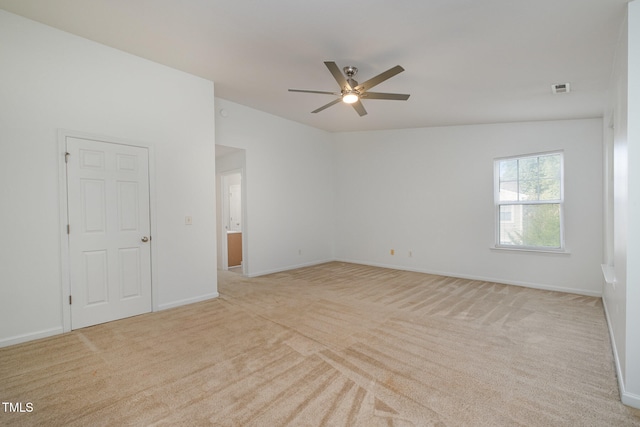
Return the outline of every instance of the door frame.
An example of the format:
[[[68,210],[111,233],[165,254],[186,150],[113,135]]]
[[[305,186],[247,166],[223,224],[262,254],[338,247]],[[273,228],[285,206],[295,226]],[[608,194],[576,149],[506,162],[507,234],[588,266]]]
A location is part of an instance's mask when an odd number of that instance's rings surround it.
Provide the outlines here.
[[[68,301],[71,293],[70,263],[69,240],[67,232],[68,216],[68,195],[66,161],[66,141],[67,137],[86,139],[105,143],[125,145],[148,149],[149,173],[149,207],[151,239],[150,244],[151,279],[151,294],[152,312],[158,310],[157,294],[154,290],[154,279],[157,275],[157,265],[154,261],[154,254],[157,253],[156,212],[155,165],[154,148],[149,144],[120,138],[64,129],[58,129],[57,135],[58,143],[58,174],[60,235],[61,255],[60,259],[61,273],[61,308],[63,332],[71,332],[71,306]]]

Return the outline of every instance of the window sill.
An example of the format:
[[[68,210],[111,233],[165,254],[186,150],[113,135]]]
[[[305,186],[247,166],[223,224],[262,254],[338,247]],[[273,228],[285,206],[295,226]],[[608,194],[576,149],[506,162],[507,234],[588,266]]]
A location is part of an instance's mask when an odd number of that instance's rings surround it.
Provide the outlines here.
[[[605,280],[607,284],[614,285],[614,289],[615,289],[615,285],[617,282],[615,276],[615,270],[614,266],[605,264],[602,264],[601,266]]]
[[[515,252],[536,253],[548,254],[561,255],[570,255],[570,252],[565,249],[561,250],[544,249],[526,248],[513,248],[501,246],[490,247],[490,250],[497,251]]]

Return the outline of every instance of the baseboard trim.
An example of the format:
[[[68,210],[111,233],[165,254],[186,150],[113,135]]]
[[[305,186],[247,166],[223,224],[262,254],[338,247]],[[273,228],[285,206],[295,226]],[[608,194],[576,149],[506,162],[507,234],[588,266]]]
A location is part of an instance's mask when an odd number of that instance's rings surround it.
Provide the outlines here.
[[[194,303],[200,302],[219,297],[218,291],[213,293],[207,294],[200,296],[171,302],[163,304],[159,304],[157,307],[157,311],[160,311],[177,307]]]
[[[606,299],[603,297],[603,305],[609,333],[611,345],[613,351],[614,361],[621,399],[622,403],[635,408],[640,409],[640,396],[626,391],[624,378],[622,374],[621,366],[614,333],[613,331]]]
[[[274,269],[266,270],[258,272],[254,272],[247,275],[247,277],[256,277],[276,273],[293,270],[295,269],[313,266],[335,261],[337,261],[333,259],[325,259],[327,260],[316,261],[288,266]]]
[[[247,274],[247,277],[255,277],[312,266],[334,261],[365,265],[376,267],[407,271],[472,280],[518,286],[536,289],[567,293],[582,295],[601,298],[603,292],[595,291],[578,290],[576,289],[528,282],[507,280],[496,278],[486,277],[471,275],[463,275],[455,273],[418,268],[394,265],[343,258],[336,258],[294,265]]]
[[[64,331],[62,327],[55,327],[57,328],[52,328],[35,332],[24,334],[6,338],[0,340],[0,347],[6,347],[26,342],[49,337],[52,336],[62,334]]]
[[[552,291],[575,294],[602,298],[602,292],[581,290],[556,286],[528,282],[507,280],[498,278],[486,277],[471,275],[466,275],[455,273],[418,268],[385,264],[381,263],[369,262],[359,260],[341,259],[336,259],[336,261],[358,264],[391,269],[416,272],[421,273],[472,280],[510,285]]]
[[[57,327],[29,333],[0,339],[0,348],[6,347],[52,336],[64,333],[63,327]],[[194,298],[190,298],[159,305],[156,310],[158,311],[164,310],[180,306],[203,301],[219,297],[219,292],[204,295]]]
[[[640,396],[635,394],[624,391],[621,394],[621,399],[622,403],[628,406],[638,409],[640,409]]]

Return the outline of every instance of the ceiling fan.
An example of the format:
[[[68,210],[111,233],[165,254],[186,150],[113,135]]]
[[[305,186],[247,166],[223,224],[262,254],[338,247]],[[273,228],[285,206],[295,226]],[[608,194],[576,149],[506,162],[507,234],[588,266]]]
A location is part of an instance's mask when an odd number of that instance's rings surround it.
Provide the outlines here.
[[[361,116],[368,114],[361,101],[363,99],[406,100],[410,97],[408,94],[369,92],[370,89],[405,70],[398,65],[360,84],[352,78],[357,74],[358,68],[351,66],[345,66],[342,73],[334,61],[325,61],[324,63],[331,73],[341,88],[340,92],[319,91],[309,90],[289,89],[290,92],[298,92],[324,94],[338,96],[338,98],[316,109],[311,113],[317,113],[341,101],[348,104],[351,104],[356,111]]]

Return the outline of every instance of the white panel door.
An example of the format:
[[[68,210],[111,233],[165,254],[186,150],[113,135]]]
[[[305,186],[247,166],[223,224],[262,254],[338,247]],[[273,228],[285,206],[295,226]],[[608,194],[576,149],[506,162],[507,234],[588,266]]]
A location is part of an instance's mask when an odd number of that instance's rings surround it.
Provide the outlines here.
[[[151,282],[148,149],[144,148],[71,137],[66,137],[69,232],[69,251],[71,291],[71,327],[75,329],[144,313],[151,311]]]

